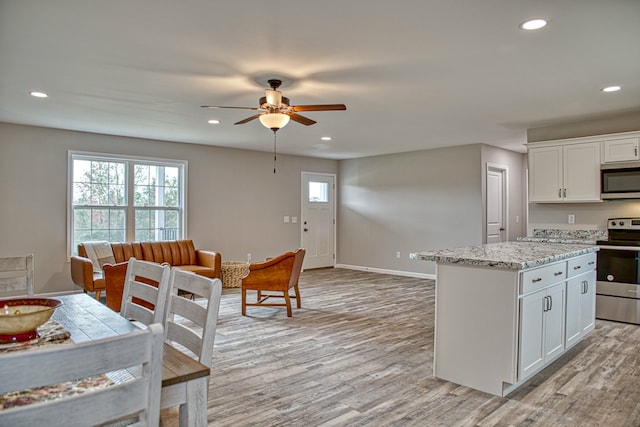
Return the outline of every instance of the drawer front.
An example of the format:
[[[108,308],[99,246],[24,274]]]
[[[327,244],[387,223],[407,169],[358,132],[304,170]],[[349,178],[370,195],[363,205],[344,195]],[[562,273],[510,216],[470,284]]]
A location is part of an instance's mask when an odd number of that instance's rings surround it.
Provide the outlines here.
[[[567,261],[567,277],[572,277],[596,269],[596,253],[591,253],[586,255],[571,259]]]
[[[567,262],[561,262],[531,270],[523,271],[522,276],[520,294],[525,294],[545,287],[566,279],[567,275]]]

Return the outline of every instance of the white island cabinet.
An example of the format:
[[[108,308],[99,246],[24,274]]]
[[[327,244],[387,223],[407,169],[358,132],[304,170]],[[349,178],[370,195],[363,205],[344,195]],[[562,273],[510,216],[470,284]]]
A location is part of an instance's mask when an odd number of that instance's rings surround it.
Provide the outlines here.
[[[597,247],[588,245],[518,242],[506,242],[456,249],[412,253],[412,258],[437,262],[434,358],[434,376],[499,396],[505,396],[555,360],[583,338],[595,325],[595,265]]]

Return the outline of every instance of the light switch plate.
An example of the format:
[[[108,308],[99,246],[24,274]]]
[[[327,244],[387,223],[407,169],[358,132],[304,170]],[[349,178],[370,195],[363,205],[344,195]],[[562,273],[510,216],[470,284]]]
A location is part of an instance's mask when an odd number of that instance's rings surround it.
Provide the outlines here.
[[[291,218],[291,222],[293,223],[297,223],[298,221],[297,222],[297,218],[298,217],[294,216],[292,217]]]
[[[289,223],[290,221],[290,217],[288,216],[284,216],[284,223]]]

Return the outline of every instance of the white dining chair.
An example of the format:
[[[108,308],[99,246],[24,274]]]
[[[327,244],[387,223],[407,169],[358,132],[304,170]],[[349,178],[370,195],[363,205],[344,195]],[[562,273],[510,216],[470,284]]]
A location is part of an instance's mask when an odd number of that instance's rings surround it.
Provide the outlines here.
[[[155,323],[160,323],[164,325],[169,288],[170,266],[130,258],[127,267],[120,314],[126,318],[144,325]]]
[[[28,255],[17,257],[6,257],[0,258],[0,297],[21,296],[25,296],[32,297],[34,293],[34,287],[33,283],[34,275],[34,257],[32,253]]]
[[[73,395],[62,394],[54,399],[36,402],[28,405],[6,408],[0,411],[0,426],[81,426],[98,425],[137,418],[137,423],[128,425],[158,427],[160,414],[160,394],[162,378],[163,337],[164,333],[161,324],[152,324],[147,329],[133,332],[128,334],[80,344],[61,344],[32,351],[27,350],[12,352],[0,355],[0,394],[15,392],[29,393],[32,388],[60,384],[124,369],[132,371],[129,381],[87,391]]]
[[[206,366],[210,368],[212,363],[212,356],[221,296],[222,282],[218,279],[212,279],[189,272],[171,269],[170,292],[165,325],[165,334],[166,342],[186,353]],[[180,425],[189,425],[189,403],[199,399],[207,400],[207,396],[194,395],[195,389],[190,388],[189,381],[162,388],[161,405],[162,409],[179,405]],[[179,293],[194,295],[194,300],[178,294]],[[208,377],[202,379],[208,383]]]

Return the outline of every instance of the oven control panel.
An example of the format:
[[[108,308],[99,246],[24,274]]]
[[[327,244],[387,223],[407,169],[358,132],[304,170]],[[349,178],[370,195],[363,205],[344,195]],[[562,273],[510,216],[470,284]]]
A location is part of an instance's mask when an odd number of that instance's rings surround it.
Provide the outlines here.
[[[636,230],[640,230],[640,218],[613,218],[608,220],[608,229],[619,229]]]

